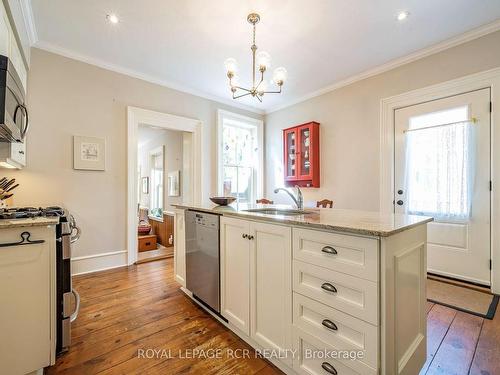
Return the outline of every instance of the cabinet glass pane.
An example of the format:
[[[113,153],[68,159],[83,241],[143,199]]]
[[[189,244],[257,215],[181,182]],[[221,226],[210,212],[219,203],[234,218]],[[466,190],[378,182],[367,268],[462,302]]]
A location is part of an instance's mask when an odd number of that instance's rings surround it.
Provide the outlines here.
[[[299,134],[301,149],[301,163],[299,171],[301,176],[306,176],[310,174],[311,163],[310,158],[310,148],[311,138],[310,127],[300,129]]]
[[[287,132],[286,137],[287,141],[286,142],[287,147],[286,158],[287,156],[286,169],[287,167],[286,174],[287,176],[291,177],[296,175],[295,171],[296,169],[296,145],[295,132]]]

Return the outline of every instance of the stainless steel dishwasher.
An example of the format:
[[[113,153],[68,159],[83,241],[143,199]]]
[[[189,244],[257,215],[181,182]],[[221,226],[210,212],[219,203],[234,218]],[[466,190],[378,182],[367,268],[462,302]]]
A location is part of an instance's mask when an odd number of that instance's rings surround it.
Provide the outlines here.
[[[186,286],[188,290],[192,292],[194,297],[216,312],[220,314],[220,281],[219,240],[219,215],[196,211],[188,210],[185,217],[186,227]]]

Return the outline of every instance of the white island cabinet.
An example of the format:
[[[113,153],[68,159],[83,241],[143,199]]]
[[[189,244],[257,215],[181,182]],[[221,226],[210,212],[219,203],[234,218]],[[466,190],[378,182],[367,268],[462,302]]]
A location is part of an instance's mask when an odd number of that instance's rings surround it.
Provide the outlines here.
[[[227,321],[227,326],[287,374],[332,375],[374,374],[385,375],[417,375],[426,360],[426,261],[427,224],[432,218],[403,215],[331,209],[313,210],[302,215],[273,215],[249,211],[236,206],[232,209],[214,209],[179,204],[182,209],[200,209],[206,212],[213,211],[220,214],[220,274],[221,314]]]
[[[56,294],[55,266],[56,262],[55,225],[23,226],[22,220],[12,227],[6,228],[9,224],[0,227],[0,374],[21,375],[33,372],[53,364],[55,360],[55,302]],[[24,244],[16,244],[24,240]]]

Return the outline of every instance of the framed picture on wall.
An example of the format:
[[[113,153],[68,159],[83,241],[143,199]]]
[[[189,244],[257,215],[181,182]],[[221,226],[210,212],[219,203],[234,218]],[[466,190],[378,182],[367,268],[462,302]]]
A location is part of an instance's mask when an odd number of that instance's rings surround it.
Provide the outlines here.
[[[181,171],[177,170],[168,173],[168,196],[180,196],[180,187],[179,189],[180,181],[179,183],[180,177],[180,172]]]
[[[149,177],[142,177],[142,193],[145,194],[149,194]]]
[[[84,170],[105,171],[105,139],[103,138],[80,136],[73,136],[73,168],[76,170]]]

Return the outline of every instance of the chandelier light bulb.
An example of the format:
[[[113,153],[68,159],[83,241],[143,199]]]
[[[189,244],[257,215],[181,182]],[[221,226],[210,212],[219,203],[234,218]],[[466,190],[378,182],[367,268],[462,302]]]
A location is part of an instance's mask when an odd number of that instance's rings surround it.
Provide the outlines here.
[[[256,58],[257,66],[260,68],[268,69],[270,66],[271,61],[271,57],[270,54],[264,51],[261,51],[257,53]]]
[[[279,67],[274,70],[273,76],[273,80],[277,85],[281,85],[286,81],[287,77],[287,72],[285,68],[283,67]]]
[[[233,58],[227,58],[224,63],[226,70],[228,74],[235,74],[237,70],[237,63],[235,59]]]
[[[234,74],[232,78],[231,76],[230,85],[231,87],[236,86],[238,86],[240,81],[239,78],[239,76],[235,75]]]

